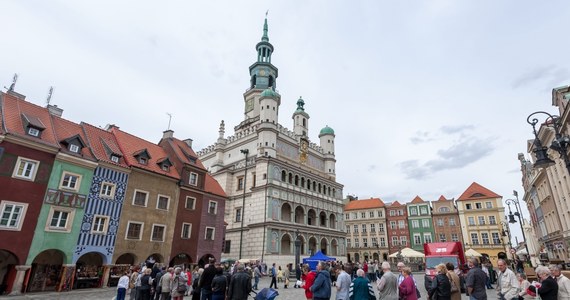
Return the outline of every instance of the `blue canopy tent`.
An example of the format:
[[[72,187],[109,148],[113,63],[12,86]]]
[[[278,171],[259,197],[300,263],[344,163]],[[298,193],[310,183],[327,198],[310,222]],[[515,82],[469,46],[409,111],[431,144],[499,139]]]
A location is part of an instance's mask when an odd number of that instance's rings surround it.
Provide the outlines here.
[[[316,267],[319,261],[335,261],[336,259],[332,257],[325,256],[321,251],[317,251],[313,256],[307,258],[303,258],[303,264],[307,264],[310,266],[311,270],[316,270]]]

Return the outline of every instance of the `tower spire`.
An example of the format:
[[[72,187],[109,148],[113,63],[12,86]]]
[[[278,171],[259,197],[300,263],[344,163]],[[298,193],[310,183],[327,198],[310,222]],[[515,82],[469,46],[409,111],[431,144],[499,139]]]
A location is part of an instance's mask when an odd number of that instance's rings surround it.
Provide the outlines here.
[[[264,42],[268,42],[269,41],[268,34],[268,28],[267,17],[269,9],[268,11],[267,9],[265,16],[265,18],[263,30],[263,35],[261,40]]]

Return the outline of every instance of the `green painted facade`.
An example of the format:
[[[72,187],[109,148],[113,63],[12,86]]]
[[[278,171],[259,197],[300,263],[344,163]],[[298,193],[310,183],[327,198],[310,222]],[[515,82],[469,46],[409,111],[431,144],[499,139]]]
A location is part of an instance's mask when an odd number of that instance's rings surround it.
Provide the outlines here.
[[[429,202],[423,202],[421,203],[408,203],[407,206],[410,237],[410,242],[411,248],[417,251],[423,252],[423,244],[427,242],[434,242],[434,231],[430,208]]]
[[[26,265],[32,264],[37,255],[46,250],[51,249],[55,249],[64,253],[64,264],[75,264],[72,260],[73,256],[73,251],[77,243],[88,195],[92,182],[94,169],[83,166],[70,163],[71,162],[56,159],[53,166],[43,204],[39,216],[29,254],[26,261]],[[66,225],[67,230],[60,230],[48,229],[52,219],[54,210],[68,212],[73,219],[68,218]],[[80,176],[80,180],[76,191],[61,188],[62,178],[65,172]]]

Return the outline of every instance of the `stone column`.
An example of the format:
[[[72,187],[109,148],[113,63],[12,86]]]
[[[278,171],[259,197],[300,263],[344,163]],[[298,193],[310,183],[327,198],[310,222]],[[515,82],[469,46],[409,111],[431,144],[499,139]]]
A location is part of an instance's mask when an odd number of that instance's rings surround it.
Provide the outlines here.
[[[23,286],[23,282],[25,277],[26,271],[27,271],[32,267],[30,266],[23,265],[19,265],[15,267],[17,271],[17,273],[14,282],[11,293],[8,295],[21,295],[22,293],[21,291]]]
[[[60,281],[58,286],[56,289],[57,292],[66,291],[70,291],[73,289],[73,285],[75,280],[75,270],[76,272],[75,264],[63,264],[61,273],[60,277]]]
[[[103,268],[102,276],[103,276],[100,281],[102,283],[100,287],[107,287],[110,276],[110,269],[115,265],[104,265]]]

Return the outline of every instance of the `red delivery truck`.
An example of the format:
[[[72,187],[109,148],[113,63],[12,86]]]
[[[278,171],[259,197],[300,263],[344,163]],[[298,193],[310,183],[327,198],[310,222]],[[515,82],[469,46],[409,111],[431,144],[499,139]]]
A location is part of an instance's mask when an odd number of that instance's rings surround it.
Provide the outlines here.
[[[464,284],[463,273],[468,271],[466,267],[466,259],[464,250],[461,242],[438,242],[434,243],[424,243],[425,265],[425,279],[424,281],[426,290],[430,291],[432,282],[436,274],[435,267],[440,264],[450,262],[454,265],[456,274],[458,274],[461,280],[462,293],[464,289]]]

